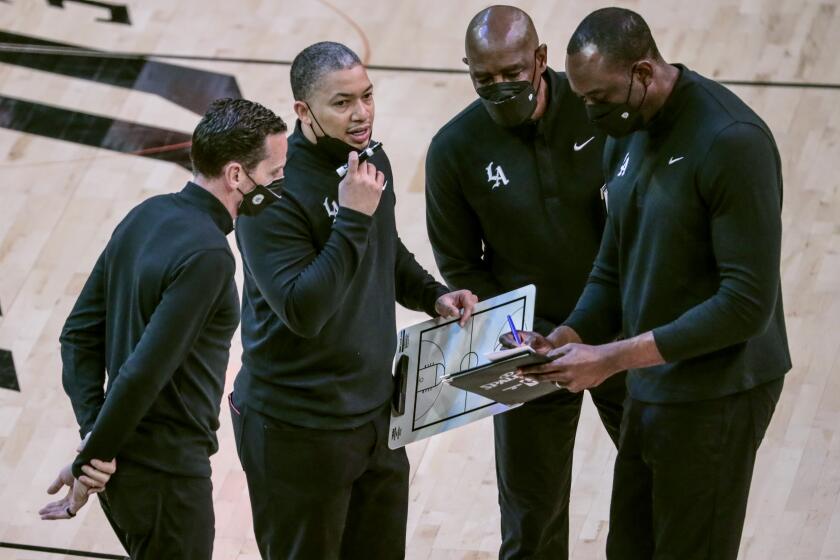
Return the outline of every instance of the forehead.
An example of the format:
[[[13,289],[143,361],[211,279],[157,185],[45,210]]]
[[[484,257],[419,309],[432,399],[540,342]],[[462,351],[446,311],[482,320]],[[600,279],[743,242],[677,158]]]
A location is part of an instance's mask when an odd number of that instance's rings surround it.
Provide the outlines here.
[[[285,133],[276,133],[268,135],[265,139],[265,151],[266,157],[264,161],[268,162],[268,165],[272,167],[285,166],[288,143]]]
[[[328,98],[340,93],[352,94],[359,95],[372,85],[365,68],[362,64],[358,64],[350,68],[332,71],[326,73],[319,78],[316,83],[313,91],[314,95]]]
[[[612,63],[600,53],[596,47],[588,45],[579,52],[566,57],[566,71],[571,89],[577,94],[582,95],[598,90],[608,90],[617,83],[623,83],[626,77],[626,72]]]
[[[530,64],[535,51],[521,46],[498,46],[494,47],[486,46],[482,48],[472,48],[468,54],[468,61],[471,73],[494,73],[510,67]]]

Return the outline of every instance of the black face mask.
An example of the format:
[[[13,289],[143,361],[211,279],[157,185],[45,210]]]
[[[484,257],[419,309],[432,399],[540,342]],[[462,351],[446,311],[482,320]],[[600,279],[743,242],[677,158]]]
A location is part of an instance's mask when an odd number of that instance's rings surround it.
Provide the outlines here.
[[[512,128],[524,124],[533,114],[537,105],[537,95],[540,85],[539,81],[536,90],[533,85],[534,78],[540,80],[537,70],[536,54],[535,52],[534,67],[534,76],[531,81],[499,82],[477,88],[476,90],[485,108],[495,123],[503,127]]]
[[[281,198],[283,188],[284,178],[277,179],[266,185],[262,185],[255,182],[246,171],[246,176],[254,183],[255,187],[247,193],[239,192],[243,195],[243,199],[238,208],[238,216],[256,216],[272,203]]]
[[[634,78],[635,65],[631,70],[631,78],[626,100],[622,103],[600,103],[586,106],[587,115],[591,123],[609,135],[616,138],[626,136],[644,127],[644,119],[640,110],[646,97],[647,86],[644,86],[644,92],[642,100],[636,108],[632,108],[629,104]]]
[[[360,150],[334,137],[327,135],[311,108],[307,103],[307,107],[313,119],[322,131],[322,135],[318,136],[311,124],[309,125],[317,140],[316,147],[324,153],[329,158],[332,163],[346,163],[350,152]]]

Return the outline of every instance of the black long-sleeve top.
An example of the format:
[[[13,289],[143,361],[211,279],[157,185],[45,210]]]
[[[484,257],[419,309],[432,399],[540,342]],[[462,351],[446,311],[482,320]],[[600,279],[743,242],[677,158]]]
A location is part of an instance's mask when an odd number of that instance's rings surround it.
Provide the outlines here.
[[[621,329],[628,338],[652,330],[658,348],[667,364],[628,372],[628,390],[635,399],[651,402],[678,402],[715,398],[742,391],[784,375],[791,367],[785,327],[780,278],[782,179],[780,158],[772,134],[764,122],[739,98],[719,84],[677,64],[681,74],[667,102],[647,128],[620,140],[609,139],[605,152],[609,215],[603,241],[589,280],[572,316],[566,322],[588,343],[604,342]]]
[[[373,217],[339,206],[337,167],[346,161],[332,159],[303,136],[299,122],[289,140],[284,196],[257,217],[237,224],[236,236],[243,257],[244,287],[242,310],[243,365],[235,381],[234,400],[278,420],[300,426],[327,429],[356,428],[377,414],[390,398],[393,386],[391,368],[396,347],[395,301],[408,308],[433,314],[436,299],[449,290],[437,282],[419,265],[397,236],[394,211],[395,199],[392,171],[384,149],[368,160],[384,173],[388,183]]]
[[[445,125],[432,140],[426,162],[427,227],[438,267],[449,286],[469,289],[484,299],[533,282],[537,288],[535,329],[545,334],[570,314],[585,284],[599,246],[606,216],[599,192],[603,182],[601,158],[605,137],[589,123],[582,101],[570,90],[565,74],[548,69],[544,75],[549,89],[546,113],[533,125],[511,129],[496,125],[478,99]]]
[[[93,458],[108,460],[117,457],[122,472],[136,464],[174,474],[188,476],[210,476],[209,456],[217,450],[218,417],[231,340],[239,320],[239,300],[234,280],[235,262],[225,235],[232,230],[232,218],[220,201],[200,186],[190,183],[178,194],[156,196],[136,206],[116,228],[82,290],[60,336],[64,388],[70,398],[82,435],[91,432],[89,440],[73,464],[74,475],[81,476],[81,467]],[[103,390],[107,371],[107,392]]]

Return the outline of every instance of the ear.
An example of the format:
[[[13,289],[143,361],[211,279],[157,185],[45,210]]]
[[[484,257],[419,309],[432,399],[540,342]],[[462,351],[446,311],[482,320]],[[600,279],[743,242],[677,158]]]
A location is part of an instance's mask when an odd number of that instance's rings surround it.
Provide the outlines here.
[[[311,126],[312,122],[308,105],[302,101],[295,101],[293,107],[294,110],[297,117],[301,122],[303,124]]]
[[[634,73],[645,87],[649,86],[653,79],[654,67],[650,61],[645,59],[635,64]]]
[[[238,162],[230,161],[222,169],[222,176],[224,180],[226,188],[232,191],[236,189],[247,180],[242,167]]]
[[[544,73],[547,67],[547,44],[543,43],[537,48],[535,56],[536,60],[538,74]]]

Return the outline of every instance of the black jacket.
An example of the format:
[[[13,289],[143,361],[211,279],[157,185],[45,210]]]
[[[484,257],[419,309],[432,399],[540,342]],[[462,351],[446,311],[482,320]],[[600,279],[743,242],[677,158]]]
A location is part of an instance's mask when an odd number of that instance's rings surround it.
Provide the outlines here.
[[[92,430],[89,441],[73,463],[74,476],[81,476],[81,466],[94,458],[105,460],[117,457],[122,473],[134,463],[173,474],[188,476],[210,476],[209,456],[217,450],[216,430],[231,340],[239,320],[239,300],[234,280],[235,262],[225,235],[232,230],[231,216],[219,200],[202,188],[189,182],[180,193],[153,197],[134,208],[118,226],[100,256],[64,326],[60,339],[64,388],[70,398],[83,435]],[[107,370],[107,392],[102,391]]]
[[[784,375],[791,368],[782,303],[780,270],[782,179],[780,158],[772,134],[764,122],[730,90],[679,65],[680,77],[664,107],[647,128],[622,139],[609,141],[604,154],[608,184],[609,218],[600,252],[581,300],[567,323],[587,342],[604,342],[621,329],[629,337],[652,330],[656,343],[667,364],[628,372],[628,390],[635,399],[651,402],[678,402],[715,398],[739,392]]]
[[[254,219],[237,222],[237,239],[243,258],[244,282],[242,334],[243,348],[242,368],[235,382],[234,400],[280,421],[312,428],[337,429],[355,427],[371,419],[390,398],[393,386],[391,368],[396,347],[395,301],[413,310],[423,310],[433,316],[435,300],[447,290],[422,269],[401,242],[396,232],[393,177],[387,156],[381,149],[369,161],[385,174],[388,183],[373,217],[337,205],[339,178],[334,170],[343,162],[332,159],[304,137],[299,125],[289,138],[284,197]]]
[[[583,103],[570,89],[565,75],[547,68],[548,102],[545,114],[535,123],[509,130],[494,123],[478,99],[444,126],[432,140],[426,162],[427,227],[439,269],[449,286],[470,289],[483,299],[533,282],[537,288],[535,328],[545,334],[570,314],[585,284],[600,243],[606,213],[599,193],[603,182],[601,156],[605,137],[588,122]]]

